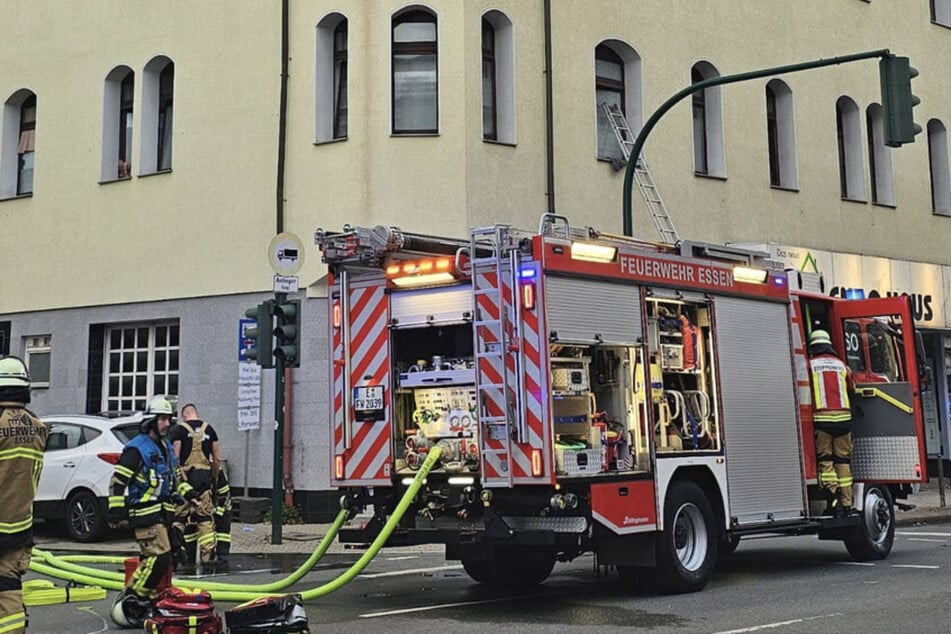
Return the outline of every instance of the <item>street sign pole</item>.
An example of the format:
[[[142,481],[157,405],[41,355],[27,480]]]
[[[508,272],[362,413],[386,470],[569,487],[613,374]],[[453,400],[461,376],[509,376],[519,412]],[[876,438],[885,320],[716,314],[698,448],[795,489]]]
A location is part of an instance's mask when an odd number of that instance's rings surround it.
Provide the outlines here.
[[[275,355],[274,365],[275,369],[275,395],[274,399],[275,409],[273,472],[271,509],[272,530],[271,543],[275,545],[282,545],[283,505],[283,449],[284,415],[285,360],[282,355]],[[287,299],[285,293],[276,293],[277,304]]]

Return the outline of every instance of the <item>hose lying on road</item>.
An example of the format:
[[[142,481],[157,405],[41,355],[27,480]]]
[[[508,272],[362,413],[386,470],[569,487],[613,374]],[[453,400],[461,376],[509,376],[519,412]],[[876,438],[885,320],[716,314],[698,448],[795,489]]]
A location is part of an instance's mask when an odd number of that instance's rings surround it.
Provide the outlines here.
[[[199,588],[209,590],[240,590],[267,593],[281,591],[303,578],[323,556],[329,548],[347,517],[348,510],[341,510],[327,533],[307,560],[287,577],[271,583],[259,585],[248,585],[200,580],[189,581],[175,580],[173,584],[180,587]],[[124,581],[124,573],[78,565],[76,562],[100,564],[123,564],[126,558],[113,556],[91,555],[73,555],[55,556],[47,551],[34,548],[33,555],[47,564],[65,571],[82,574],[105,580]]]
[[[22,594],[24,605],[30,607],[84,601],[96,601],[106,598],[106,589],[98,586],[78,586],[68,585],[58,588],[52,581],[41,579],[35,579],[22,582]]]
[[[322,585],[299,593],[305,601],[321,597],[336,591],[348,583],[362,571],[376,555],[389,538],[421,488],[428,474],[439,458],[440,449],[433,446],[415,477],[378,535],[363,555],[340,576]],[[87,584],[95,584],[111,590],[123,590],[124,580],[96,576],[104,571],[84,567],[73,564],[42,550],[35,549],[36,556],[29,567],[37,573]],[[248,585],[219,583],[204,581],[184,582],[178,579],[174,585],[187,590],[205,589],[211,592],[214,600],[226,602],[241,602],[256,599],[269,594],[273,594],[273,590],[261,590],[276,584]],[[301,566],[292,576],[296,575],[305,566]]]

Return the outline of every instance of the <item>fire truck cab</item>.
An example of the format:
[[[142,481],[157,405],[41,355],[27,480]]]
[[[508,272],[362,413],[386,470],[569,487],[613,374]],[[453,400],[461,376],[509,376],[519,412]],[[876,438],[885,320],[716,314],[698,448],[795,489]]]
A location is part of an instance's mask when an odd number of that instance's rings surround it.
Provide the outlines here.
[[[343,502],[356,512],[372,506],[371,520],[340,532],[343,540],[366,543],[378,534],[431,448],[440,447],[439,460],[387,544],[441,543],[475,581],[499,585],[541,583],[556,564],[593,551],[599,564],[616,566],[624,580],[670,593],[699,591],[711,577],[717,556],[731,552],[742,537],[762,533],[809,534],[842,541],[856,560],[885,558],[892,549],[895,501],[926,477],[918,359],[909,304],[904,297],[849,301],[790,291],[786,273],[754,251],[700,243],[656,244],[571,226],[565,217],[545,213],[536,232],[519,232],[505,225],[474,229],[465,241],[405,233],[394,227],[354,228],[314,236],[330,269],[331,484],[344,492]],[[825,328],[856,376],[853,421],[854,515],[834,518],[817,480],[806,337],[815,328]]]

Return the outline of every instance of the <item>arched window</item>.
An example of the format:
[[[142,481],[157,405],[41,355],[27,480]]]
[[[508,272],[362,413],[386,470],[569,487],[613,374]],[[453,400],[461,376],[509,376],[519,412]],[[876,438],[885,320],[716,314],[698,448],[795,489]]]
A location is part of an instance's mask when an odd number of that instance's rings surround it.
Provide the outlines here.
[[[101,170],[100,180],[104,182],[130,178],[131,173],[134,101],[134,72],[127,66],[116,66],[106,77],[104,88]]]
[[[140,174],[149,174],[171,170],[172,166],[174,83],[174,62],[166,56],[157,56],[146,64],[143,74],[141,120]]]
[[[33,184],[35,149],[36,96],[31,90],[21,89],[10,96],[4,104],[2,115],[2,134],[0,134],[0,199],[32,194]]]
[[[836,123],[841,197],[846,200],[865,201],[864,176],[864,170],[862,164],[862,146],[860,113],[857,105],[851,98],[844,96],[838,99],[836,103]]]
[[[694,168],[695,174],[726,177],[721,97],[720,86],[713,86],[694,93],[692,98],[693,110]],[[691,70],[691,83],[697,83],[701,81],[718,77],[719,73],[713,65],[707,62],[698,62]]]
[[[426,9],[410,7],[395,15],[392,20],[392,133],[397,134],[421,134],[438,132],[438,78],[437,23],[435,14]]]
[[[931,119],[927,126],[930,174],[933,214],[951,216],[951,165],[949,165],[949,157],[947,131],[941,120]]]
[[[867,130],[872,202],[878,204],[895,205],[894,183],[890,149],[884,145],[883,112],[881,105],[873,103],[869,105],[866,111]]]
[[[513,144],[516,142],[515,128],[514,65],[514,29],[511,20],[500,11],[493,10],[485,13],[482,20],[482,53],[483,139]]]
[[[637,52],[629,45],[618,40],[605,40],[595,47],[595,100],[597,131],[597,157],[621,161],[624,157],[612,125],[601,105],[605,103],[619,107],[634,135],[639,131],[642,123],[641,92],[641,59]]]
[[[315,142],[319,143],[346,138],[348,134],[348,20],[342,14],[332,13],[320,20],[316,27]]]
[[[767,83],[765,91],[766,97],[766,108],[769,178],[771,186],[787,189],[796,189],[798,185],[798,177],[797,156],[792,93],[787,84],[779,79],[775,79]]]

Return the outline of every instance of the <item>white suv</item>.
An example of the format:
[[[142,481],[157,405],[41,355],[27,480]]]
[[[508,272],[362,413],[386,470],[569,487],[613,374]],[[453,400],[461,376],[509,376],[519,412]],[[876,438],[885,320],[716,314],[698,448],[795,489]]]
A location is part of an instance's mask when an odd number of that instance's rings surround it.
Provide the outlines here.
[[[142,414],[115,418],[99,416],[71,415],[45,416],[41,418],[48,428],[48,437],[43,467],[34,504],[34,516],[53,522],[63,522],[71,537],[80,542],[91,542],[102,538],[107,531],[109,482],[115,466],[126,443],[138,434]]]

